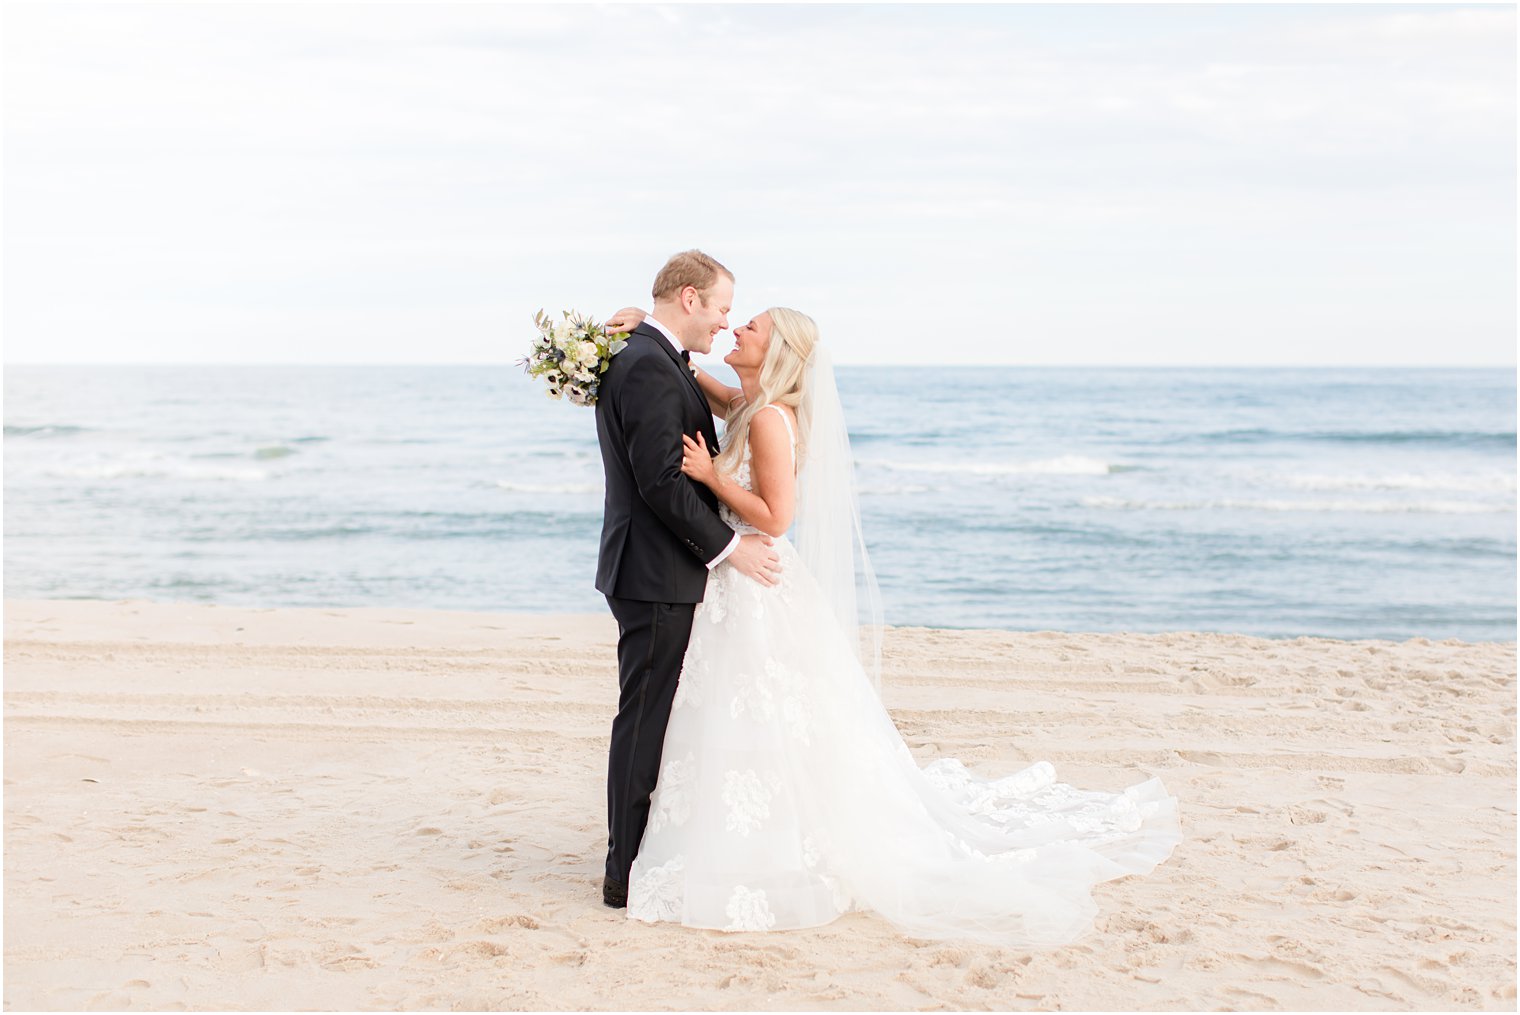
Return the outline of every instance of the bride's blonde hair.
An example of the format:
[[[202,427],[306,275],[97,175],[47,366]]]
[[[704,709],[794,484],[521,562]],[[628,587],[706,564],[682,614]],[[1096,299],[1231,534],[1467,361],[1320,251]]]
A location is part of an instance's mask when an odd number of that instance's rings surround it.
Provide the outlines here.
[[[736,399],[727,416],[722,450],[715,461],[719,469],[730,472],[736,470],[744,452],[751,420],[767,403],[791,407],[797,415],[797,465],[800,470],[805,454],[805,436],[809,430],[810,404],[804,398],[809,365],[818,341],[817,323],[803,313],[783,307],[773,307],[764,312],[770,316],[772,328],[768,349],[759,374],[759,397],[753,404]]]

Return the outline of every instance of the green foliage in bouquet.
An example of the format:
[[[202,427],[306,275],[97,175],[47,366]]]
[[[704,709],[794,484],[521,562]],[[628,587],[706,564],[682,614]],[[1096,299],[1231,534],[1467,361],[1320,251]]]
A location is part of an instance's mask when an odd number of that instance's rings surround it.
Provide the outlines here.
[[[539,334],[534,340],[528,356],[519,361],[529,375],[545,381],[549,398],[564,398],[577,405],[595,406],[601,377],[616,354],[626,347],[626,340],[620,335],[609,335],[603,326],[573,311],[562,311],[562,320],[556,320],[541,309],[534,315]]]

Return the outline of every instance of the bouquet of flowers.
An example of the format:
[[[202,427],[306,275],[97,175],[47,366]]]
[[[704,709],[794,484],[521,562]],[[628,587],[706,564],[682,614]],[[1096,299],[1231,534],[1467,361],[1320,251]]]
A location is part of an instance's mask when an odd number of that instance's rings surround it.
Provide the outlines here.
[[[555,399],[568,398],[574,405],[595,406],[601,377],[615,355],[627,346],[626,340],[618,335],[609,335],[603,326],[573,311],[563,311],[563,320],[557,321],[541,310],[534,316],[539,332],[528,355],[518,362],[530,376],[541,378],[546,382],[548,396]]]

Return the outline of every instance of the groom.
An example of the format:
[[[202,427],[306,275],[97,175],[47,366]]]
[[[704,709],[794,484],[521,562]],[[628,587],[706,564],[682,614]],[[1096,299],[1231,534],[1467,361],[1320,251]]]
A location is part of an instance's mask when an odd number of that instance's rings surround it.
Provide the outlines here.
[[[596,586],[606,597],[618,625],[619,707],[612,727],[608,777],[609,840],[603,887],[604,904],[616,908],[625,907],[629,872],[643,834],[658,773],[664,737],[697,602],[703,599],[708,571],[724,560],[761,584],[773,585],[780,565],[766,535],[738,535],[720,519],[712,491],[682,475],[682,435],[702,433],[714,455],[719,449],[711,409],[689,367],[689,352],[709,353],[714,335],[726,328],[733,295],[733,273],[698,250],[673,255],[654,280],[652,314],[631,332],[601,378],[595,413],[605,476],[605,501]]]

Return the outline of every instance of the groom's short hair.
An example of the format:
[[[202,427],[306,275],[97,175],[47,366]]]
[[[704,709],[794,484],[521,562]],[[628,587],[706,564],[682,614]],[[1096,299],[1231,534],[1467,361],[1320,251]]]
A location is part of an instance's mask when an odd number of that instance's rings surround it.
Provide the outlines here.
[[[695,287],[703,305],[707,305],[707,293],[715,283],[720,272],[732,281],[734,277],[732,272],[713,258],[698,250],[693,249],[672,255],[653,280],[652,296],[656,301],[673,298],[687,286]]]

